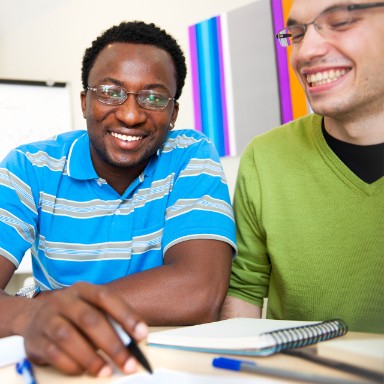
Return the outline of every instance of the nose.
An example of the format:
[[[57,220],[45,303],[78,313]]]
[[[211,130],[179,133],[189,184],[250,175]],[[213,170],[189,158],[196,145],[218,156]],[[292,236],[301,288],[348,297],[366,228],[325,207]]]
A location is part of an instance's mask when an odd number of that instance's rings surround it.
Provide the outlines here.
[[[323,36],[319,27],[316,27],[314,23],[312,23],[307,25],[307,29],[304,36],[303,41],[292,49],[291,59],[293,67],[298,62],[306,62],[316,57],[320,57],[325,55],[329,49],[329,45],[327,40]]]
[[[126,125],[131,126],[141,123],[146,120],[146,114],[144,109],[137,104],[136,95],[132,93],[128,93],[127,98],[122,104],[118,105],[115,114],[116,118],[125,123]]]

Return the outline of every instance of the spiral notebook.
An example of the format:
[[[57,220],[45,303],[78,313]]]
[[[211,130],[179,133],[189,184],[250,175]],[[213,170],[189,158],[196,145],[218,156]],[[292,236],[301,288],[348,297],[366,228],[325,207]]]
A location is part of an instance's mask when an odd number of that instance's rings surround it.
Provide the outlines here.
[[[232,319],[150,333],[147,340],[149,345],[153,346],[222,354],[229,354],[255,356],[267,356],[288,349],[314,344],[326,340],[341,336],[347,333],[348,327],[343,321],[338,319],[321,322],[289,321],[247,318],[236,318]]]

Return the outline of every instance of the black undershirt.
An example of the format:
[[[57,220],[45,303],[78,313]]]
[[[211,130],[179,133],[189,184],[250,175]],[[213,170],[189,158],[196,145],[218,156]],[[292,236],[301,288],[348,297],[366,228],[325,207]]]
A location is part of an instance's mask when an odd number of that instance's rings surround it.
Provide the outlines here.
[[[329,135],[325,129],[323,124],[322,130],[325,140],[334,153],[342,160],[344,164],[362,180],[367,183],[370,184],[384,176],[384,143],[363,146],[347,143],[339,140]]]

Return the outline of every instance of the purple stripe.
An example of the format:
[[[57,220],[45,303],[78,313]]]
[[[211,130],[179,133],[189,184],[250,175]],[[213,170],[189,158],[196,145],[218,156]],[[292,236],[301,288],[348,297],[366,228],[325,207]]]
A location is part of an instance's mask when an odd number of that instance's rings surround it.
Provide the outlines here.
[[[199,74],[198,63],[198,59],[196,39],[196,26],[189,26],[189,39],[190,49],[191,65],[192,83],[194,111],[194,117],[195,129],[202,132],[202,123],[201,114],[200,97]]]
[[[230,155],[229,134],[228,124],[227,103],[226,95],[225,76],[225,66],[223,54],[222,38],[221,21],[220,15],[217,18],[217,26],[218,48],[218,55],[219,55],[218,59],[219,63],[220,79],[221,99],[222,109],[223,127],[224,145],[225,155]]]
[[[290,87],[287,52],[285,48],[281,47],[276,38],[275,40],[275,48],[277,63],[278,76],[279,80],[280,98],[281,115],[282,123],[285,123],[293,119],[292,106]],[[275,33],[280,30],[284,28],[284,19],[282,5],[282,0],[273,0],[271,2]]]

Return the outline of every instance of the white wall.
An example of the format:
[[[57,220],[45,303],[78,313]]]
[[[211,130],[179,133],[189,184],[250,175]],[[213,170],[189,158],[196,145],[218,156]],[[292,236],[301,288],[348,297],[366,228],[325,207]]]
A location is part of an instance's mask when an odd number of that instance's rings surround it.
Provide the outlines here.
[[[83,52],[102,31],[123,20],[142,20],[155,23],[164,28],[176,38],[186,54],[188,68],[190,65],[188,35],[188,26],[250,3],[256,0],[146,0],[142,1],[118,0],[0,0],[0,78],[31,80],[50,80],[70,83],[72,98],[73,122],[74,129],[85,129],[85,124],[81,114],[79,94],[81,90],[80,70]],[[176,128],[193,128],[193,114],[191,79],[190,72],[180,102],[180,111]]]

